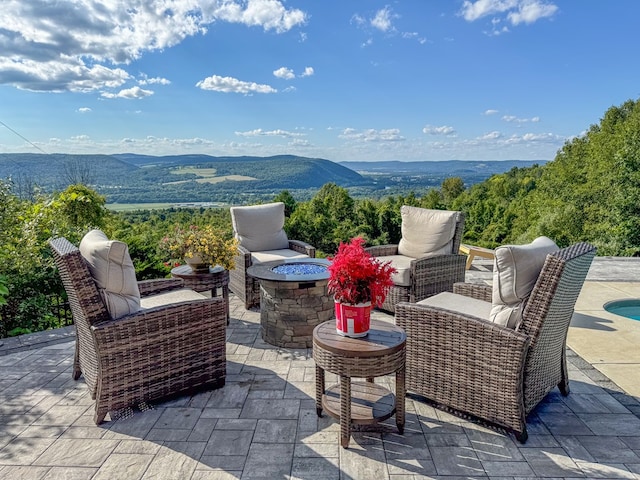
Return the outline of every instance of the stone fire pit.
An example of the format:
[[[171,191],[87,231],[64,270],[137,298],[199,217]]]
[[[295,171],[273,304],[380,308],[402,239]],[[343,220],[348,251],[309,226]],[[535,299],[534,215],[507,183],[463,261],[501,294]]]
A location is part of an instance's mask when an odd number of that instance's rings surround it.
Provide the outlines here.
[[[327,268],[330,262],[324,259],[304,258],[258,264],[248,268],[247,273],[260,281],[260,292],[261,330],[263,340],[273,345],[288,348],[311,348],[313,343],[312,336],[314,327],[334,317],[334,298],[327,293],[329,274]]]

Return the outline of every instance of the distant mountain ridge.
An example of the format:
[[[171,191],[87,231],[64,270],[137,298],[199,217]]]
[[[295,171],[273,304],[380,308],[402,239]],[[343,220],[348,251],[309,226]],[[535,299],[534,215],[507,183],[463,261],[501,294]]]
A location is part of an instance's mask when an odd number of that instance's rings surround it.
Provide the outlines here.
[[[30,186],[37,185],[47,191],[64,189],[68,184],[81,181],[90,185],[106,197],[109,203],[184,202],[210,202],[243,203],[271,198],[283,190],[298,192],[299,196],[309,196],[323,185],[333,183],[349,189],[354,195],[374,197],[436,187],[448,176],[461,176],[467,186],[483,180],[496,173],[502,173],[514,167],[524,167],[543,162],[525,161],[436,161],[408,162],[394,161],[372,162],[335,162],[324,159],[285,155],[266,157],[244,156],[214,156],[198,154],[157,156],[126,153],[109,155],[35,154],[0,154],[0,180],[10,177],[27,191]]]

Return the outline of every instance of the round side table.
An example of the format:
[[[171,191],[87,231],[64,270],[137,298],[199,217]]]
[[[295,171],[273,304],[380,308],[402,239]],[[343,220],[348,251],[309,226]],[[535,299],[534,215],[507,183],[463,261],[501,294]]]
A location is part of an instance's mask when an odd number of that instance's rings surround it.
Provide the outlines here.
[[[347,448],[350,440],[352,424],[375,424],[396,415],[396,424],[400,434],[404,432],[405,416],[405,373],[406,333],[399,327],[382,321],[372,320],[370,330],[367,336],[359,338],[346,337],[337,333],[334,321],[325,322],[314,328],[313,335],[313,357],[316,363],[316,407],[318,416],[321,416],[323,408],[330,415],[340,421],[342,447]],[[395,395],[386,388],[375,384],[373,378],[394,373],[396,377],[396,390]],[[325,370],[338,375],[341,382],[325,390]],[[366,382],[352,382],[352,377],[367,379]]]
[[[218,288],[221,292],[226,306],[226,314],[227,324],[229,324],[230,315],[229,314],[229,271],[224,269],[211,267],[208,273],[196,273],[187,265],[182,265],[172,269],[171,272],[172,277],[179,278],[183,280],[186,287],[198,292],[211,291],[211,296],[214,297],[218,296]]]

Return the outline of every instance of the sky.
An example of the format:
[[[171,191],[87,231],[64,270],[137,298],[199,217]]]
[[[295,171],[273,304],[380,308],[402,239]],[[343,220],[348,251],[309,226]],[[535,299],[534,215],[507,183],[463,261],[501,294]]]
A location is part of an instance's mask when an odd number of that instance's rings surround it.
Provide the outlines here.
[[[0,0],[0,152],[99,154],[132,153],[152,155],[199,154],[222,156],[290,154],[336,161],[511,160],[552,160],[562,145],[599,122],[608,108],[640,98],[640,64],[638,60],[640,4],[637,0],[347,0]]]

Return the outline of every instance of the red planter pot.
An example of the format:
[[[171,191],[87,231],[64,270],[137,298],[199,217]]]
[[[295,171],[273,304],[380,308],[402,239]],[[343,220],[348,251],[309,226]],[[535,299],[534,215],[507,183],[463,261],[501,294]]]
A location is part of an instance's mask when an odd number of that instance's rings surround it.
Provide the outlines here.
[[[362,303],[354,305],[335,302],[336,326],[337,333],[344,336],[353,337],[361,337],[366,336],[370,328],[371,302]]]

